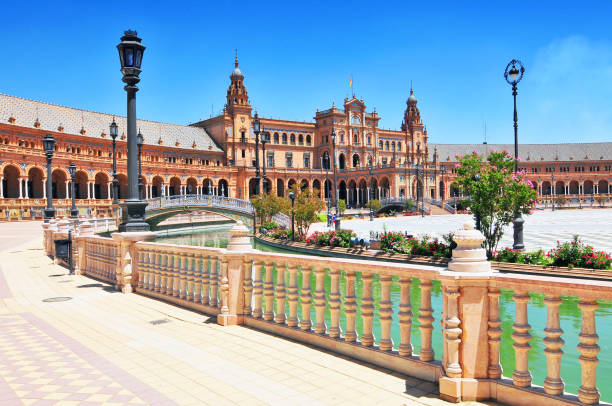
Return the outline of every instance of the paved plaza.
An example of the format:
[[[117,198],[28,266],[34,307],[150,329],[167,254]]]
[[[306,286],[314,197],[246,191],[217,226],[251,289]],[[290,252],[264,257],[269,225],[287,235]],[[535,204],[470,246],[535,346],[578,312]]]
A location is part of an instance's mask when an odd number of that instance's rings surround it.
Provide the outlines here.
[[[524,239],[526,250],[535,250],[539,248],[547,250],[555,247],[557,241],[563,242],[571,240],[575,234],[579,235],[581,240],[601,250],[612,252],[612,209],[586,209],[547,211],[536,211],[531,215],[525,216]],[[473,216],[469,215],[429,215],[423,218],[419,216],[380,218],[375,218],[371,223],[367,217],[363,220],[344,220],[341,228],[354,230],[361,238],[368,237],[370,230],[381,232],[385,230],[407,232],[414,235],[428,235],[436,237],[440,237],[450,231],[455,231],[463,227],[465,223],[474,223]],[[506,230],[498,248],[511,247],[513,238],[512,224]],[[310,232],[317,230],[326,230],[326,224],[318,223],[311,226]]]
[[[120,294],[107,285],[83,276],[71,276],[42,253],[40,223],[0,223],[0,396],[0,405],[338,405],[378,405],[447,404],[437,398],[436,385],[371,367],[294,342],[239,326],[222,327],[209,317],[135,294]],[[64,301],[43,301],[52,298],[69,298]]]

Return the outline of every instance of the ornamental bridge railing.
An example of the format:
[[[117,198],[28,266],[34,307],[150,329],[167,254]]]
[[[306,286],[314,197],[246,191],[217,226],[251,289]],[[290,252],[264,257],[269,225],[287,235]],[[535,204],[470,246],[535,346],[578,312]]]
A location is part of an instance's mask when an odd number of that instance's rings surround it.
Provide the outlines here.
[[[161,197],[146,200],[148,204],[146,208],[146,212],[151,212],[167,208],[191,206],[211,207],[233,211],[251,215],[254,213],[254,209],[250,201],[246,200],[222,196],[212,195],[175,195],[177,196]]]
[[[454,238],[457,247],[447,268],[422,265],[296,255],[257,251],[250,247],[248,229],[237,223],[227,249],[184,246],[137,241],[129,234],[115,233],[111,239],[78,233],[78,272],[112,282],[125,293],[135,290],[139,294],[216,316],[220,325],[238,324],[269,332],[379,366],[389,370],[438,383],[441,398],[455,401],[492,400],[511,405],[543,404],[570,405],[599,403],[600,395],[597,387],[598,343],[596,316],[601,305],[605,315],[612,297],[612,282],[530,275],[505,274],[492,270],[481,245],[484,238],[479,231],[468,229],[456,231]],[[567,323],[561,316],[560,307],[571,302],[577,307],[574,323]],[[565,379],[572,379],[580,369],[580,378],[576,396],[565,392]],[[530,351],[547,359],[545,365],[539,368],[534,365]],[[604,337],[603,349],[609,359],[611,337]],[[513,369],[503,371],[502,360],[509,358]]]

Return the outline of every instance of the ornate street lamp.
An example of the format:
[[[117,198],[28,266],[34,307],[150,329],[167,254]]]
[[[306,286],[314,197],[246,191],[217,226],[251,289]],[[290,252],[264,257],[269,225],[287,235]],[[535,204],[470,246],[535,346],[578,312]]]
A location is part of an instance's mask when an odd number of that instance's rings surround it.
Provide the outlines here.
[[[332,139],[333,167],[334,183],[333,187],[334,191],[334,201],[336,213],[335,229],[340,231],[340,214],[338,208],[338,195],[337,182],[336,159],[336,150],[335,152],[336,144],[336,134],[335,129],[332,129],[332,134],[331,132]]]
[[[291,201],[292,206],[291,219],[291,227],[292,241],[295,241],[294,228],[294,209],[295,195],[293,192],[289,192],[289,197]]]
[[[369,194],[369,213],[370,221],[373,221],[373,212],[372,201],[374,196],[373,183],[373,168],[372,163],[370,160],[369,173],[370,177]]]
[[[72,206],[70,212],[70,216],[73,220],[78,218],[78,210],[76,209],[75,198],[75,194],[76,186],[75,188],[76,174],[76,166],[74,163],[70,163],[69,167],[68,168],[69,174],[71,178],[71,188]]]
[[[262,173],[263,181],[262,179],[263,193],[265,194],[268,192],[266,174],[266,160],[265,145],[270,139],[270,132],[268,131],[262,131],[261,133],[262,153]]]
[[[143,136],[139,130],[137,137],[138,155],[138,181],[139,199],[143,201],[143,193],[142,172],[142,147],[144,140],[143,141]]]
[[[261,124],[257,113],[255,113],[253,124],[253,130],[255,134],[255,153],[256,185],[256,194],[258,195],[260,192],[260,183],[259,160],[258,148],[259,140],[259,135],[261,131]]]
[[[446,170],[446,166],[442,165],[440,169],[441,170],[442,182],[442,187],[443,185],[441,192],[442,192],[441,195],[442,205],[444,205],[445,195],[445,185],[444,178]]]
[[[121,43],[117,45],[121,64],[122,80],[127,85],[123,88],[127,91],[127,123],[128,185],[128,197],[123,205],[123,217],[122,222],[119,226],[119,231],[149,231],[149,226],[145,219],[145,210],[147,203],[140,200],[138,184],[138,161],[136,115],[136,93],[138,89],[137,84],[140,80],[141,64],[145,46],[141,44],[141,40],[137,35],[137,31],[127,30],[121,38]]]
[[[326,175],[325,188],[324,186],[325,191],[323,195],[325,199],[327,207],[327,226],[329,227],[331,224],[331,208],[330,204],[331,200],[331,195],[329,177],[329,170],[330,166],[329,159],[329,154],[321,156],[321,167],[326,169]]]
[[[110,135],[112,139],[112,154],[113,162],[112,173],[113,195],[113,200],[112,205],[118,205],[119,182],[117,178],[117,173],[116,150],[116,139],[118,135],[118,127],[113,116],[113,121],[110,125]]]
[[[45,215],[45,222],[49,222],[51,218],[54,218],[55,214],[55,209],[53,208],[52,179],[52,159],[54,151],[55,141],[54,137],[50,134],[46,134],[43,138],[43,144],[47,162],[47,206],[44,211]]]
[[[518,60],[513,59],[507,64],[504,74],[505,79],[512,87],[512,92],[514,103],[514,114],[513,116],[514,122],[515,170],[516,174],[518,171],[518,120],[516,103],[517,89],[517,85],[523,77],[525,69],[521,62]],[[521,250],[524,249],[523,236],[523,232],[524,220],[519,212],[515,213],[514,223],[513,249]]]

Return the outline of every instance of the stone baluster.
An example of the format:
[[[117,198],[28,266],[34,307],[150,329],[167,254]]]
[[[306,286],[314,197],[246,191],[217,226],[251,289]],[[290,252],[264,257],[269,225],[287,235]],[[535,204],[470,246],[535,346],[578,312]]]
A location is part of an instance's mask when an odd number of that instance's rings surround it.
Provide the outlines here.
[[[253,317],[258,319],[262,317],[263,313],[262,309],[263,293],[263,289],[262,268],[263,264],[255,264],[255,276],[253,284],[254,304],[253,313]]]
[[[219,272],[220,262],[218,257],[214,257],[211,261],[210,286],[210,291],[209,306],[215,308],[219,305],[218,296],[219,276]]]
[[[288,266],[289,278],[289,284],[287,293],[287,297],[289,306],[289,316],[287,320],[287,325],[290,327],[297,327],[299,322],[297,314],[298,304],[298,295],[297,274],[298,270],[296,265],[292,264]]]
[[[421,294],[421,307],[420,305],[418,320],[420,324],[419,328],[421,335],[421,349],[419,355],[421,361],[432,361],[434,358],[434,351],[432,347],[432,335],[434,318],[432,317],[433,311],[431,304],[431,296],[432,282],[424,280],[420,282]]]
[[[314,298],[316,321],[314,328],[315,333],[320,334],[325,334],[327,328],[325,322],[325,303],[326,301],[324,284],[325,268],[316,268],[314,274],[315,272],[315,281],[316,281]]]
[[[372,291],[372,275],[368,274],[362,273],[363,291],[361,307],[361,311],[363,327],[363,333],[361,339],[362,345],[368,347],[373,346],[374,342],[374,337],[372,329],[374,305],[373,305],[374,301]]]
[[[201,303],[204,305],[209,305],[210,297],[210,285],[212,269],[212,260],[210,255],[203,259],[202,268],[203,273],[202,278],[202,288]]]
[[[180,286],[182,277],[181,272],[181,255],[175,252],[171,255],[172,259],[172,282],[173,280],[172,287],[172,296],[176,297],[180,297]]]
[[[302,286],[300,300],[301,298],[302,314],[302,318],[300,324],[300,328],[304,331],[311,331],[312,326],[311,315],[310,311],[312,302],[311,289],[311,269],[302,266],[301,270],[302,272]]]
[[[344,303],[346,322],[345,341],[350,342],[355,342],[357,338],[357,335],[355,327],[356,311],[355,279],[355,272],[351,271],[346,271],[346,294]]]
[[[163,252],[158,251],[156,252],[158,267],[158,274],[159,282],[156,287],[156,292],[163,294],[165,293],[166,281],[165,271],[166,257]]]
[[[203,295],[202,294],[203,268],[204,264],[203,263],[204,260],[201,254],[198,254],[198,256],[194,258],[194,285],[192,293],[192,301],[195,303],[201,303]]]
[[[332,338],[338,338],[341,336],[340,321],[340,307],[341,303],[340,298],[341,297],[339,283],[340,271],[336,269],[330,271],[330,276],[331,286],[329,298],[330,316],[330,321],[329,336]]]
[[[190,278],[189,276],[190,272],[189,267],[190,266],[189,261],[189,253],[185,253],[181,255],[180,272],[181,283],[180,286],[180,298],[184,300],[187,298],[188,287]]]
[[[488,292],[489,306],[488,331],[489,358],[488,373],[488,377],[492,379],[501,379],[503,371],[500,362],[500,348],[502,331],[501,327],[501,321],[499,317],[499,301],[500,291],[496,288],[491,288]]]
[[[379,304],[379,318],[381,326],[381,337],[379,341],[380,350],[385,351],[391,351],[393,348],[393,342],[391,336],[391,327],[393,310],[392,309],[392,304],[390,294],[391,276],[381,275],[380,279],[381,287],[381,296]]]
[[[598,305],[596,301],[583,299],[579,302],[578,306],[582,312],[582,322],[581,331],[579,335],[580,342],[577,347],[578,351],[581,355],[579,359],[581,366],[581,371],[582,383],[578,391],[578,400],[584,404],[599,404],[600,395],[596,385],[596,369],[599,362],[597,356],[601,348],[597,345],[598,337],[596,330],[595,315]]]
[[[410,297],[411,281],[411,277],[400,277],[400,303],[398,317],[399,315],[400,335],[400,344],[398,348],[399,354],[401,356],[411,356],[413,351],[413,347],[411,343],[411,336],[412,318],[413,316]]]
[[[275,289],[276,293],[276,314],[274,320],[277,324],[284,324],[286,320],[285,307],[286,290],[285,277],[285,264],[277,266],[277,280]]]
[[[228,266],[228,262],[224,257],[221,261],[221,267],[219,276],[220,278],[220,295],[221,299],[219,308],[221,315],[229,315],[229,289]]]
[[[446,341],[446,358],[445,371],[447,376],[453,378],[460,378],[462,375],[461,365],[459,363],[459,346],[461,342],[461,338],[462,329],[459,327],[461,322],[458,317],[458,298],[460,294],[458,286],[448,286],[446,289],[447,306],[445,314],[445,323],[444,330]]]
[[[273,276],[274,264],[265,267],[265,281],[264,285],[265,307],[265,311],[263,315],[264,320],[268,321],[272,321],[274,318],[274,311],[273,307],[274,297],[274,287]]]
[[[185,287],[186,300],[190,301],[194,301],[194,295],[195,269],[195,255],[193,251],[188,252],[186,257],[187,261],[186,272],[186,289]]]
[[[245,260],[244,265],[243,264],[245,270],[244,274],[244,278],[243,287],[244,293],[243,314],[247,316],[251,316],[252,310],[251,303],[252,305],[253,285],[252,277],[255,267],[255,262],[252,260]]]
[[[561,349],[565,341],[561,338],[563,331],[560,327],[560,318],[559,311],[562,301],[558,295],[547,295],[544,301],[547,307],[547,325],[544,331],[546,336],[543,340],[545,347],[544,352],[547,360],[548,374],[543,384],[545,392],[552,395],[558,395],[563,394],[564,384],[560,376],[561,372],[561,359],[563,352]]]
[[[516,367],[512,377],[514,385],[520,387],[526,387],[531,386],[532,378],[528,368],[528,358],[530,346],[529,342],[532,337],[529,332],[530,328],[528,321],[527,304],[530,298],[526,291],[516,291],[513,297],[516,304],[516,318],[513,327],[514,331],[512,335],[514,342],[513,347],[515,350]]]
[[[137,254],[138,260],[136,264],[136,271],[138,276],[138,280],[136,286],[138,288],[143,290],[147,283],[148,282],[150,266],[148,259],[148,253],[144,250],[140,249]]]

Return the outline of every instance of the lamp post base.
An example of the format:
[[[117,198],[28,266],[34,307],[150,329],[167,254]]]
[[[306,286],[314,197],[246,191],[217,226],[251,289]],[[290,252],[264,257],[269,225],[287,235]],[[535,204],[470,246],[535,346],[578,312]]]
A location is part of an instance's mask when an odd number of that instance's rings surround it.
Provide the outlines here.
[[[56,210],[53,208],[45,208],[44,210],[44,214],[45,218],[44,222],[48,222],[51,219],[55,217]]]
[[[523,232],[524,220],[520,214],[517,214],[513,222],[513,249],[518,250],[524,250],[523,236]]]
[[[70,217],[73,219],[77,219],[78,217],[78,209],[71,209],[70,212]]]
[[[150,226],[145,220],[145,209],[148,203],[138,200],[127,200],[122,205],[122,222],[120,223],[118,228],[120,232],[146,231],[150,231]]]
[[[335,230],[340,230],[341,228],[339,215],[336,219],[335,224]]]

